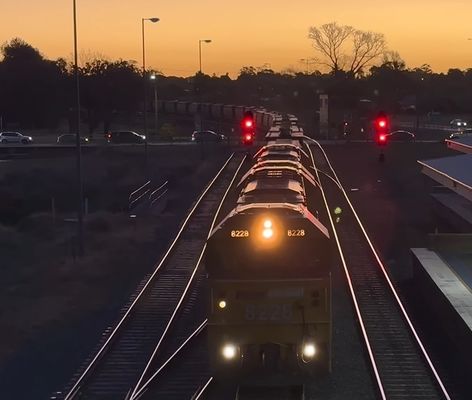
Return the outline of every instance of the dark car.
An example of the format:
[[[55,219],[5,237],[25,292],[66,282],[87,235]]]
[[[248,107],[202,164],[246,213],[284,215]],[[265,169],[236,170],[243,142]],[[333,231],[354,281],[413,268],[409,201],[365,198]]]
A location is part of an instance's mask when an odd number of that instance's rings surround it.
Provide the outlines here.
[[[387,137],[387,141],[396,141],[411,142],[415,141],[415,135],[412,133],[407,131],[401,130],[397,130],[399,131],[394,131],[386,135]]]
[[[75,144],[76,142],[76,135],[74,134],[64,134],[59,136],[58,135],[56,143],[59,144]],[[87,137],[80,137],[80,140],[81,144],[86,144],[90,143],[90,139]]]
[[[204,131],[194,131],[192,134],[192,141],[199,142],[220,142],[224,140],[226,140],[226,136],[212,131],[206,130]]]
[[[116,131],[112,132],[108,132],[106,135],[106,139],[108,143],[144,143],[146,139],[146,136],[137,133],[133,131]]]

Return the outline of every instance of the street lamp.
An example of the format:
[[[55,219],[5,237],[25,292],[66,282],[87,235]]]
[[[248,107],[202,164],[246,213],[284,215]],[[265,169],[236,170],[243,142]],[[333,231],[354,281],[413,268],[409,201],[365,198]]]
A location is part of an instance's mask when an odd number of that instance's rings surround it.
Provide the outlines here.
[[[84,254],[84,241],[83,218],[83,186],[82,182],[81,159],[80,127],[80,88],[79,81],[78,58],[77,20],[76,0],[73,0],[73,25],[74,47],[74,71],[76,87],[76,106],[77,112],[76,119],[77,117],[76,140],[76,155],[77,177],[77,196],[78,194],[77,205],[78,249],[78,255],[81,256]]]
[[[202,39],[204,40],[199,40],[199,69],[200,75],[202,72],[202,63],[201,48],[201,44],[204,43],[210,43],[213,41],[209,39]]]
[[[155,131],[157,136],[158,132],[158,106],[157,87],[157,75],[153,73],[150,77],[150,78],[154,85],[154,112],[155,122],[154,120],[155,126]]]
[[[147,172],[147,142],[148,138],[147,125],[147,93],[146,89],[147,85],[146,74],[145,41],[145,27],[144,25],[145,21],[149,21],[153,23],[157,23],[160,19],[156,17],[150,18],[142,18],[142,63],[143,85],[144,94],[143,103],[144,119],[145,151],[145,166]]]

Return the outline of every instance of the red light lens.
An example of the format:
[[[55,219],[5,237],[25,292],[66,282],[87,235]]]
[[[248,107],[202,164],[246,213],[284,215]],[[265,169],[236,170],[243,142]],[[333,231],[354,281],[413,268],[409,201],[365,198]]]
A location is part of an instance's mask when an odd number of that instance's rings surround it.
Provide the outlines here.
[[[381,142],[385,142],[386,140],[386,135],[381,134],[379,137],[379,141]]]
[[[252,139],[252,135],[248,134],[245,135],[245,140],[248,141],[250,141]]]
[[[245,122],[245,126],[249,128],[250,126],[251,128],[253,124],[252,120],[246,120]]]
[[[379,120],[378,122],[378,126],[381,128],[385,128],[387,124],[385,120],[381,119],[383,120]]]

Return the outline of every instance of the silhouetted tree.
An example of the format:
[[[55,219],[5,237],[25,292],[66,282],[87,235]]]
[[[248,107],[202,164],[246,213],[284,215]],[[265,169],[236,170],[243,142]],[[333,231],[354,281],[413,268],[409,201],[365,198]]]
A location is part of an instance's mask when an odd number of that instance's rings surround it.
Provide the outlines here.
[[[0,99],[0,113],[3,117],[4,123],[15,123],[25,127],[50,127],[56,124],[67,108],[64,97],[66,81],[64,74],[64,66],[62,60],[54,61],[46,60],[39,51],[21,39],[17,38],[3,44],[1,48],[3,59],[0,63],[0,85],[2,92]]]
[[[140,71],[133,63],[123,60],[114,61],[112,62],[98,59],[86,63],[80,70],[81,74],[81,102],[87,113],[87,120],[89,127],[89,133],[92,134],[99,124],[103,122],[105,131],[109,130],[113,119],[113,115],[120,112],[129,113],[136,111],[141,100],[142,96],[142,77]]]
[[[335,74],[340,71],[344,71],[356,76],[361,75],[372,62],[380,57],[386,50],[386,43],[384,35],[380,33],[359,30],[349,26],[338,25],[335,21],[318,27],[314,26],[309,28],[309,37],[312,41],[313,48],[322,56],[318,63],[327,67]]]

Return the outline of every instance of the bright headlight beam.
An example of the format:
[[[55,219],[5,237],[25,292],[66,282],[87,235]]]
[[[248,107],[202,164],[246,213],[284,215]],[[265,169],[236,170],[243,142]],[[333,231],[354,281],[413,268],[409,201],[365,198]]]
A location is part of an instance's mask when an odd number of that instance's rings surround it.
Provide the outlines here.
[[[316,349],[314,344],[312,343],[306,343],[303,347],[303,356],[307,358],[312,358],[314,357],[316,353]]]
[[[265,239],[269,239],[272,238],[273,234],[273,230],[271,228],[267,228],[263,230],[262,234]]]
[[[228,360],[229,360],[233,359],[236,355],[236,348],[234,345],[230,344],[226,344],[223,348],[222,351],[223,357]]]

